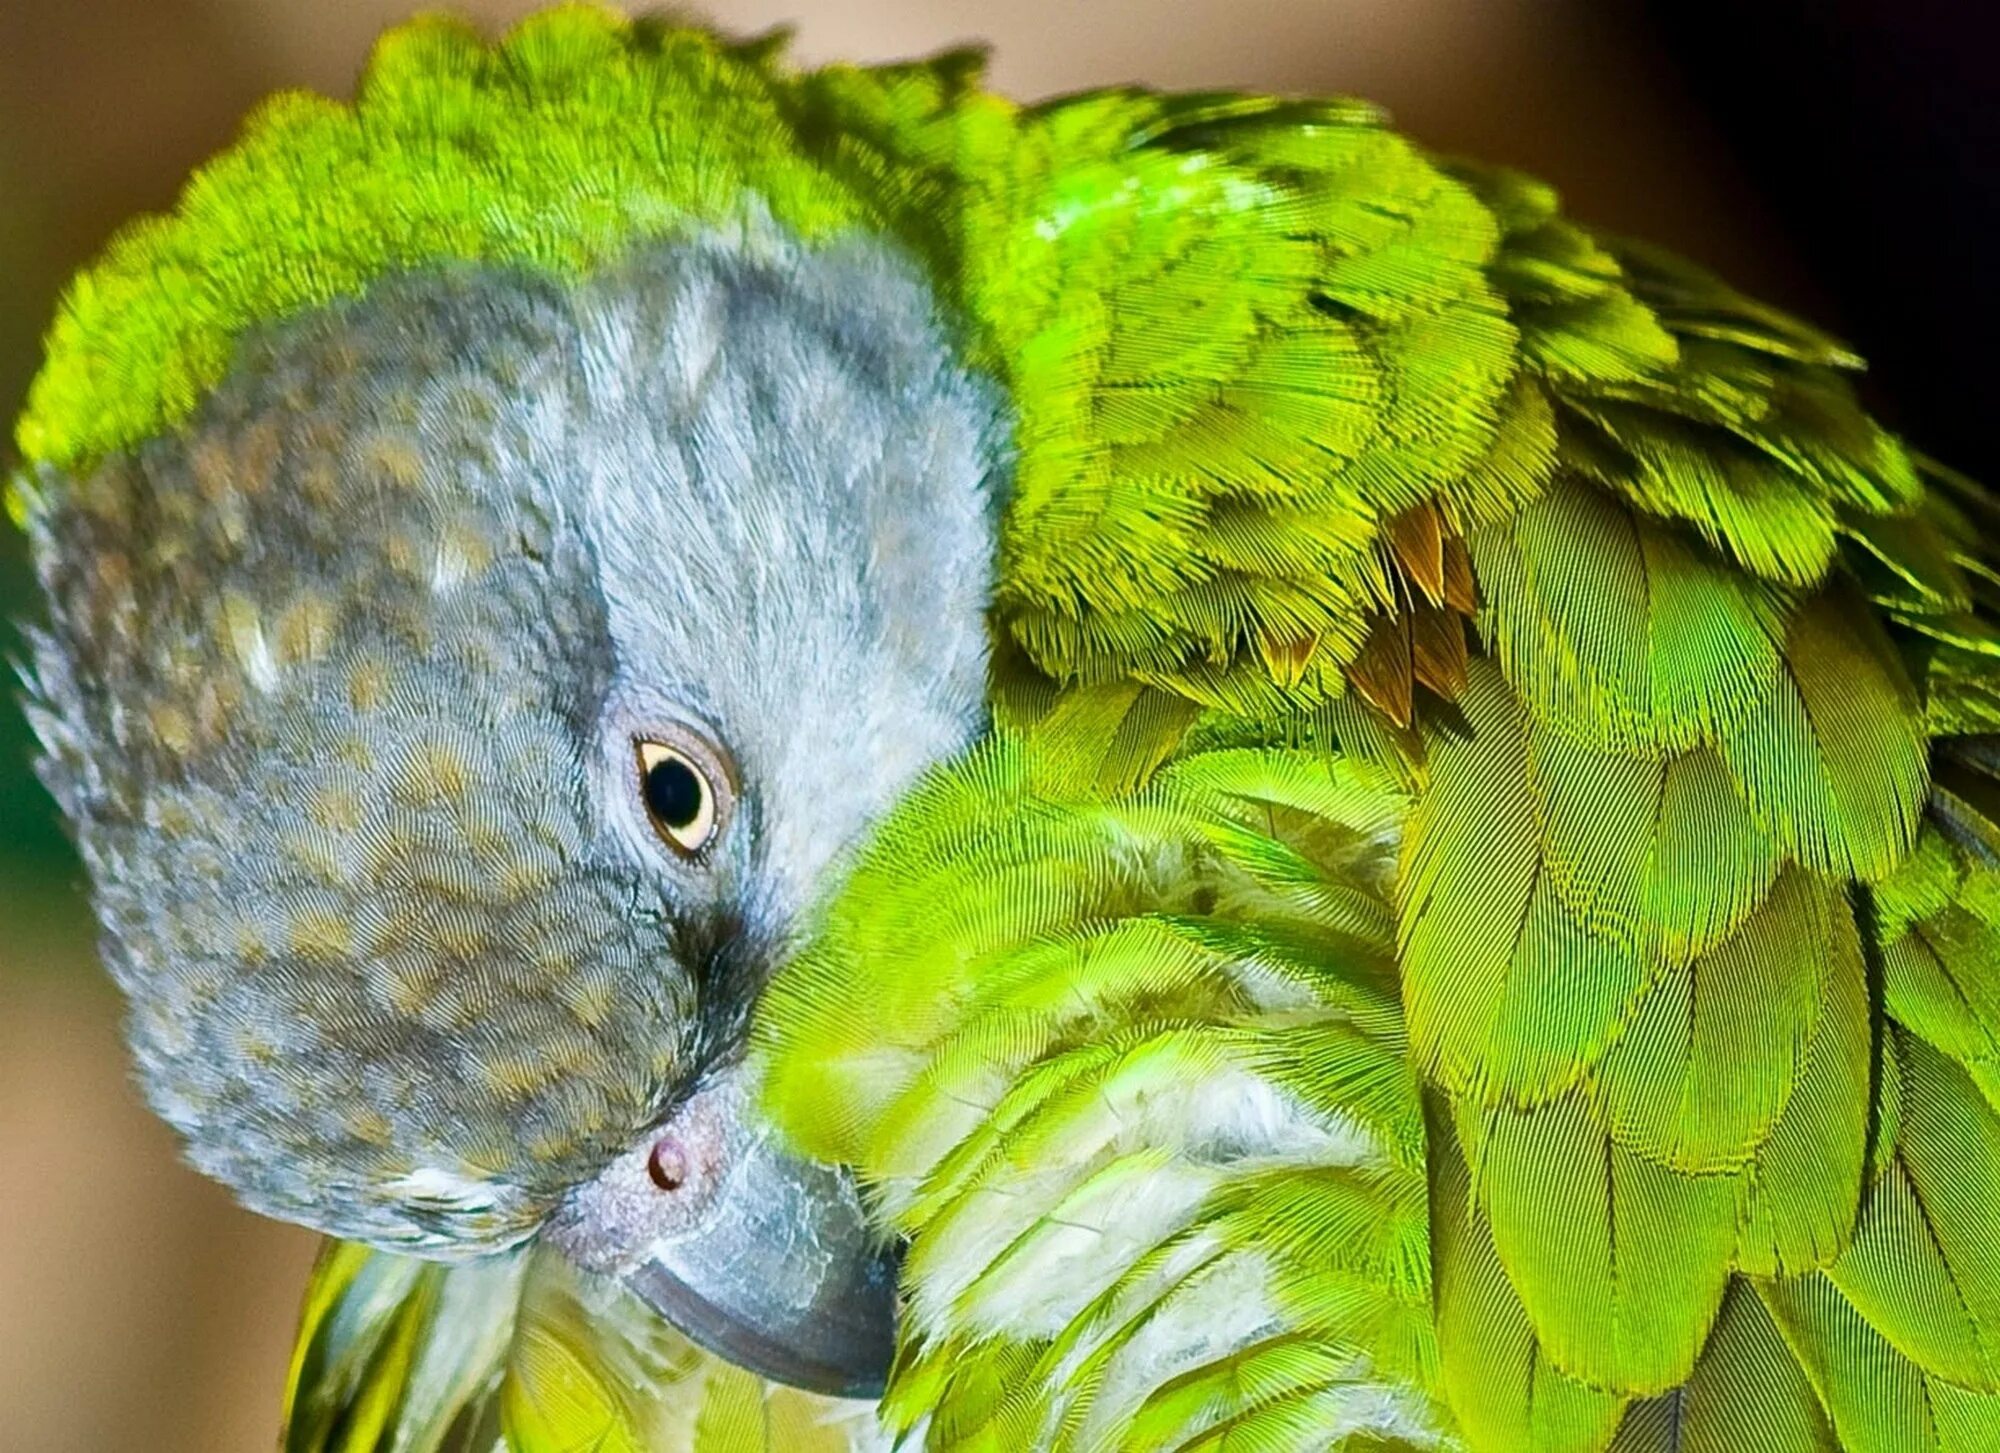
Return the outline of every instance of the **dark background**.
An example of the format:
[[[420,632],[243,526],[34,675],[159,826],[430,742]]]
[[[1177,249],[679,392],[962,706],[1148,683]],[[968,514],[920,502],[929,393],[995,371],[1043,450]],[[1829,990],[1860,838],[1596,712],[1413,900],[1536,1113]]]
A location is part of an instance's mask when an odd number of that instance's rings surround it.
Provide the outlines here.
[[[1558,184],[1579,218],[1668,243],[1844,335],[1874,362],[1866,387],[1877,408],[1926,450],[1973,474],[2000,480],[1988,419],[2000,377],[2000,298],[1988,259],[2000,198],[2000,99],[1977,8],[1967,0],[1632,0],[1008,0],[987,6],[929,0],[717,0],[699,12],[737,30],[796,21],[803,60],[893,58],[981,36],[995,44],[994,84],[1023,97],[1122,81],[1362,94],[1385,104],[1424,143],[1522,166]],[[0,1429],[0,1443],[39,1453],[230,1453],[270,1446],[297,1289],[311,1253],[311,1237],[251,1217],[175,1161],[171,1136],[142,1110],[122,1068],[114,998],[92,964],[88,923],[73,865],[26,765],[25,727],[0,709]],[[15,413],[61,282],[129,215],[166,206],[189,167],[227,143],[241,114],[269,89],[296,84],[345,95],[371,35],[413,0],[0,0],[0,419]],[[31,608],[19,539],[0,524],[0,612],[13,619]],[[493,22],[532,8],[518,0],[487,0],[458,7]]]

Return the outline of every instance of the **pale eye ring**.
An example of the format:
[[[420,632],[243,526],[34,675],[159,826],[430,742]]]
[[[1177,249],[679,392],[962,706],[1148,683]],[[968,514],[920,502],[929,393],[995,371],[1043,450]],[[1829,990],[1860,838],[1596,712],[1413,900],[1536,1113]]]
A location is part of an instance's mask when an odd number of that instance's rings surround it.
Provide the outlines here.
[[[656,834],[673,850],[686,857],[698,856],[719,834],[733,804],[733,792],[726,766],[719,753],[690,733],[675,732],[634,738],[638,794]]]

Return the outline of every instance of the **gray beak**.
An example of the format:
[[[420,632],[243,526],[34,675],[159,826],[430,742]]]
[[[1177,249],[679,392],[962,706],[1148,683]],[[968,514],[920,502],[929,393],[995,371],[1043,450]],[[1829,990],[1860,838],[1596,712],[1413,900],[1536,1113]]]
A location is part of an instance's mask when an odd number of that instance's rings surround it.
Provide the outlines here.
[[[585,1270],[616,1276],[674,1327],[704,1348],[767,1378],[835,1397],[876,1398],[883,1390],[894,1348],[897,1257],[868,1228],[856,1187],[847,1172],[793,1156],[757,1114],[738,1069],[726,1070],[706,1083],[664,1123],[592,1181],[572,1191],[544,1232],[545,1239]]]

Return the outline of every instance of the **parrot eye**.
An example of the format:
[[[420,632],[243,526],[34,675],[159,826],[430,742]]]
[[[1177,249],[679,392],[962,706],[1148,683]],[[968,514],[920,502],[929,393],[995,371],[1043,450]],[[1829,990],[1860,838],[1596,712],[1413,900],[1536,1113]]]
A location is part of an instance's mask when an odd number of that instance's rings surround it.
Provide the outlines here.
[[[718,752],[691,735],[674,734],[673,741],[649,737],[634,741],[641,799],[656,831],[667,844],[683,856],[696,856],[714,839],[726,819],[732,796],[727,772]]]

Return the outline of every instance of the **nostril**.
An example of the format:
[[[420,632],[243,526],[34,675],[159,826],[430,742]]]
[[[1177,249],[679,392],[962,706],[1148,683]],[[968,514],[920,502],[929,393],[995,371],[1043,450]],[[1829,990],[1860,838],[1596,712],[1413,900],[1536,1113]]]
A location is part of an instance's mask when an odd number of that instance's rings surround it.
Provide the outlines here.
[[[648,1157],[647,1164],[648,1174],[655,1185],[663,1191],[676,1191],[685,1183],[688,1171],[686,1154],[676,1136],[666,1136],[655,1142]]]

